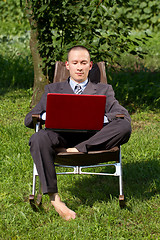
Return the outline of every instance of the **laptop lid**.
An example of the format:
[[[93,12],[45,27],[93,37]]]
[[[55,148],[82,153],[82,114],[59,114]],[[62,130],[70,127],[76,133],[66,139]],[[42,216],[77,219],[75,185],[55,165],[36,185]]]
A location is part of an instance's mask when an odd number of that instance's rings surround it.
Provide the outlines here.
[[[86,95],[66,94],[48,93],[47,98],[46,115],[46,119],[45,124],[46,128],[51,128],[57,130],[100,130],[103,126],[104,117],[106,100],[106,96],[102,95]]]

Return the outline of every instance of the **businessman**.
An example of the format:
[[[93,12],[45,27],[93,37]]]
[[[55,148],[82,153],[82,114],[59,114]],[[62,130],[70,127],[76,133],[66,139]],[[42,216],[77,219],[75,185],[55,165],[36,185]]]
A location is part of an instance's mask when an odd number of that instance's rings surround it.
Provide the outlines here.
[[[131,132],[131,120],[127,110],[119,104],[119,103],[115,98],[113,89],[110,84],[92,83],[88,78],[88,74],[92,67],[89,50],[82,46],[74,46],[69,50],[65,68],[69,69],[70,77],[64,82],[53,83],[45,86],[45,91],[39,103],[26,115],[25,124],[28,127],[33,128],[32,114],[39,114],[44,121],[46,117],[46,106],[47,94],[50,93],[86,94],[95,95],[106,95],[106,103],[104,121],[104,127],[99,131],[95,133],[64,133],[58,133],[50,129],[43,129],[32,135],[29,142],[31,154],[36,165],[40,180],[41,181],[43,194],[48,194],[52,204],[60,216],[66,220],[75,219],[76,213],[67,207],[61,200],[58,193],[56,173],[55,171],[54,160],[57,153],[63,151],[72,153],[79,152],[87,153],[88,151],[108,149],[124,144],[129,140]],[[124,118],[123,119],[116,117],[119,114],[123,114]],[[64,120],[65,122],[65,115]]]

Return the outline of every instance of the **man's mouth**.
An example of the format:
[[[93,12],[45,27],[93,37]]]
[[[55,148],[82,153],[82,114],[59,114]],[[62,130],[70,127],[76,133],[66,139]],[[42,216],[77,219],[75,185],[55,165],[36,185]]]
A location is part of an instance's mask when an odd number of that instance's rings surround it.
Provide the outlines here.
[[[82,73],[75,73],[79,76],[82,76],[84,74]]]

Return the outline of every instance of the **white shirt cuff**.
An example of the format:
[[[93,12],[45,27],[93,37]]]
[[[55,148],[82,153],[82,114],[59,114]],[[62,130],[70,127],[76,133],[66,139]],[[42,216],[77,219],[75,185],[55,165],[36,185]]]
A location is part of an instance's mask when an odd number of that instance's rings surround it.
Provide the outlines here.
[[[104,116],[104,123],[108,123],[109,122],[107,116]]]
[[[42,120],[44,120],[45,122],[46,118],[46,112],[45,112],[42,114],[41,115]]]

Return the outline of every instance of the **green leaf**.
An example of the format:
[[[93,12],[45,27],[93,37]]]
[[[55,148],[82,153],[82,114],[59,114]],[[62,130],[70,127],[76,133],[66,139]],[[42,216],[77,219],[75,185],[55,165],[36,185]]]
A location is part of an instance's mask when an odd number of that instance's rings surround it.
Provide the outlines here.
[[[46,11],[46,9],[48,6],[48,4],[44,4],[39,10],[39,12],[41,12],[42,13],[45,9]]]
[[[155,24],[156,22],[160,21],[160,17],[159,19],[158,16],[154,16],[152,17],[151,18],[151,22]]]
[[[143,3],[140,3],[139,7],[141,8],[145,8],[147,5],[147,3],[145,2],[141,2]]]
[[[143,10],[145,13],[151,13],[152,11],[152,9],[148,7]]]

